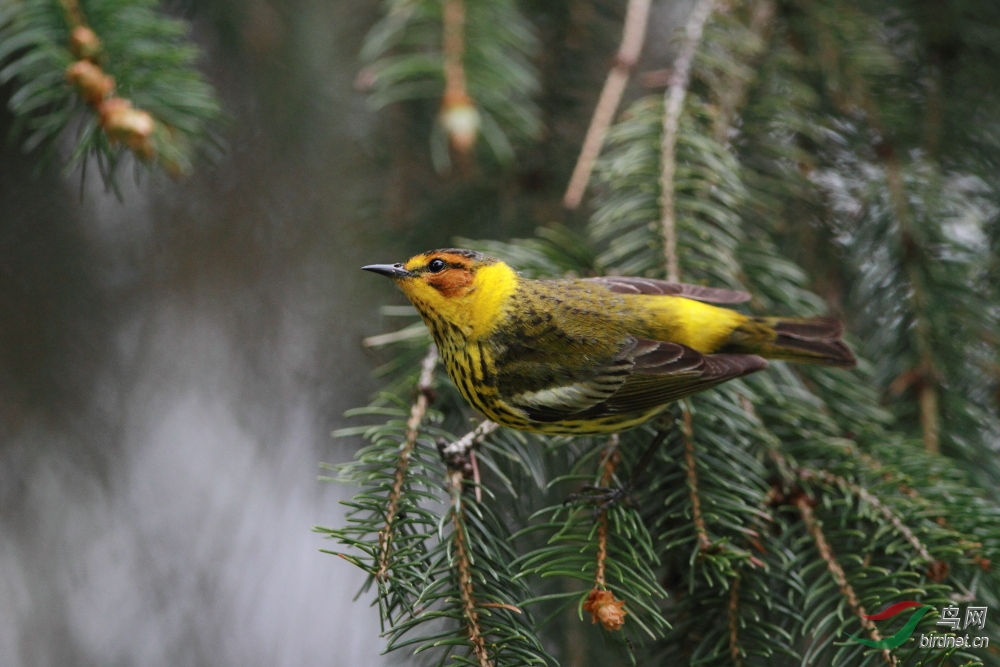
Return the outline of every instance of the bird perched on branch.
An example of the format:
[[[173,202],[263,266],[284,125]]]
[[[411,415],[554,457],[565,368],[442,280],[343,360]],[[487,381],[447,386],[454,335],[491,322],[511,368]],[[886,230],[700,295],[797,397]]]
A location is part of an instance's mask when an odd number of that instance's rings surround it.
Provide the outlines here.
[[[616,432],[644,423],[662,411],[670,402],[767,367],[767,358],[848,367],[856,365],[853,353],[841,339],[842,324],[830,318],[753,317],[714,304],[737,304],[751,299],[748,293],[643,278],[621,277],[557,280],[526,280],[501,260],[464,248],[423,252],[403,264],[369,265],[362,269],[391,277],[414,305],[431,332],[451,379],[473,407],[498,424],[521,430],[553,434],[594,434]]]

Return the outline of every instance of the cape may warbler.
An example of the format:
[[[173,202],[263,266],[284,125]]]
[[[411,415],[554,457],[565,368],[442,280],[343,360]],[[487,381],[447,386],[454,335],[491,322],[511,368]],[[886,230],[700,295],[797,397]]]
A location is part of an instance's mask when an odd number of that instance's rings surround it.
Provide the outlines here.
[[[520,430],[557,434],[593,434],[620,431],[643,423],[664,409],[670,402],[767,367],[767,358],[849,367],[856,363],[853,354],[841,340],[842,324],[829,318],[753,317],[711,304],[736,304],[750,299],[747,293],[642,278],[620,277],[556,280],[527,280],[498,259],[470,250],[448,249],[421,253],[403,264],[366,266],[362,268],[391,277],[415,306],[431,332],[451,379],[470,404],[496,423]]]

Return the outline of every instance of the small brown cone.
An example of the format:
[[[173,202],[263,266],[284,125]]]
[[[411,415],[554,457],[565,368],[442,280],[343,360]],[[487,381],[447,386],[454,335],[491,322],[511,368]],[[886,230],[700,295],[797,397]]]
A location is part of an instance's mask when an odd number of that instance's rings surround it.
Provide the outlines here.
[[[77,26],[72,30],[70,38],[70,50],[74,57],[79,60],[89,60],[94,61],[99,55],[101,51],[101,43],[95,32],[86,26]]]
[[[583,605],[583,609],[592,614],[592,623],[600,622],[605,629],[609,631],[621,630],[628,612],[624,609],[625,600],[616,600],[611,591],[594,588],[590,593]]]
[[[120,98],[110,98],[102,103],[98,109],[101,116],[101,125],[112,142],[120,141],[134,151],[137,156],[144,160],[151,160],[155,155],[155,150],[152,143],[151,136],[155,128],[155,121],[149,113],[134,108],[128,100]]]
[[[71,64],[67,69],[65,75],[67,81],[76,87],[82,99],[91,106],[98,106],[114,88],[115,83],[112,77],[105,74],[101,68],[87,60],[80,60]]]

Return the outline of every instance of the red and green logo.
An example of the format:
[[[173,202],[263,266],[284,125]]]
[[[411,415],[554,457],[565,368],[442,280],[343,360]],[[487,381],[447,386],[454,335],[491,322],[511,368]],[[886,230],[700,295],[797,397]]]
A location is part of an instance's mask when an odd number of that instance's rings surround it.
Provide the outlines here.
[[[934,607],[914,601],[903,601],[891,605],[881,612],[873,615],[865,615],[866,620],[879,621],[891,618],[908,609],[917,608],[903,627],[890,637],[877,641],[862,638],[851,635],[849,637],[853,641],[875,649],[896,649],[910,638],[923,616]]]

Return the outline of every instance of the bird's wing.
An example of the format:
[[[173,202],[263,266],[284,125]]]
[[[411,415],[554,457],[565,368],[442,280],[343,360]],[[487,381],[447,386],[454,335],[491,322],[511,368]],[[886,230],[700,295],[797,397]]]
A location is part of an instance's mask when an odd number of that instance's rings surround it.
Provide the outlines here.
[[[670,402],[766,367],[767,361],[755,355],[735,354],[704,355],[688,347],[676,343],[630,338],[612,362],[595,370],[593,378],[537,391],[521,393],[507,400],[511,405],[521,409],[534,421],[553,422],[571,419],[586,419],[645,410]]]
[[[603,285],[614,293],[674,296],[679,296],[708,303],[731,304],[741,303],[751,300],[751,295],[746,292],[681,283],[635,277],[604,276],[586,279]]]
[[[508,404],[523,411],[533,420],[550,422],[562,420],[589,409],[607,400],[620,390],[631,375],[634,364],[633,352],[638,346],[638,340],[630,338],[620,351],[607,363],[596,363],[584,373],[577,369],[570,377],[536,390],[519,392],[505,399]]]
[[[683,348],[683,354],[673,362],[664,365],[654,358],[637,358],[632,374],[619,390],[605,401],[590,408],[578,418],[594,418],[602,416],[647,410],[705,390],[722,383],[767,368],[768,362],[764,358],[751,354],[703,354],[685,346],[668,343]]]

